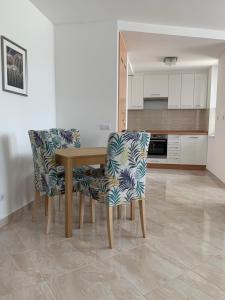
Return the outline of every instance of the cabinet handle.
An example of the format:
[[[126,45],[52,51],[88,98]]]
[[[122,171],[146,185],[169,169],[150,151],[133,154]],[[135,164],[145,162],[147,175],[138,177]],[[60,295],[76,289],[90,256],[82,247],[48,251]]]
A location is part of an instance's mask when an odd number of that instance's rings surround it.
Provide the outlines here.
[[[189,137],[187,138],[194,139],[198,139],[200,137],[196,136],[191,136],[193,137]]]
[[[195,105],[195,107],[203,107],[203,105]]]
[[[151,96],[160,96],[160,94],[151,94]]]

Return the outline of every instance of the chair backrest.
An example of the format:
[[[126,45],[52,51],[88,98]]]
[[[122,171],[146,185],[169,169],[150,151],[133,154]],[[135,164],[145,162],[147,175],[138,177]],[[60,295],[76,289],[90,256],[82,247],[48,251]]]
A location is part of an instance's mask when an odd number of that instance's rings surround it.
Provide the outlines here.
[[[29,130],[28,133],[30,140],[33,158],[34,170],[34,183],[36,191],[40,192],[44,192],[43,175],[42,175],[44,172],[44,168],[43,161],[42,150],[41,150],[44,145],[43,144],[43,139],[42,137],[44,132],[47,132],[43,130]]]
[[[106,181],[108,182],[107,187],[107,194],[106,201],[108,205],[112,206],[131,201],[144,199],[145,193],[145,182],[147,162],[147,153],[150,140],[150,134],[145,132],[133,132],[125,131],[127,132],[113,133],[109,136],[107,152],[107,162],[105,172]]]
[[[53,128],[49,131],[43,130],[38,131],[32,130],[28,131],[30,139],[33,154],[34,170],[34,175],[35,189],[43,195],[54,196],[55,192],[58,181],[62,179],[58,178],[57,171],[57,165],[55,159],[55,150],[64,148],[73,147],[80,148],[80,135],[78,129],[68,129],[68,130],[57,128]]]
[[[72,147],[80,148],[81,144],[80,143],[80,135],[79,130],[72,128],[67,130],[59,128],[53,128],[49,130],[52,138],[53,143],[56,149],[58,149]]]

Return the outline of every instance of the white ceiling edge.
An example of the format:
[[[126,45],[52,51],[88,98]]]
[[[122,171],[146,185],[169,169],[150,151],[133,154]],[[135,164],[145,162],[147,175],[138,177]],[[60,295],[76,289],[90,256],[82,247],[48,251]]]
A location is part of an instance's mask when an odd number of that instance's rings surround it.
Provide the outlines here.
[[[144,23],[132,22],[120,20],[118,20],[117,23],[117,27],[119,31],[129,31],[147,33],[163,34],[170,35],[189,37],[204,38],[221,40],[225,40],[225,31],[219,30],[196,28],[189,27],[173,26],[156,24]]]

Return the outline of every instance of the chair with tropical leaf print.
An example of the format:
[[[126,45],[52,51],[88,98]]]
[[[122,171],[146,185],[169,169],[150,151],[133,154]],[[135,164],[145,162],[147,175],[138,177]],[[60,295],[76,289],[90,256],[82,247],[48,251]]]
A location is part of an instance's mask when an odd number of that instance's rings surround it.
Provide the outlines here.
[[[35,188],[41,197],[44,196],[47,200],[47,214],[48,218],[46,232],[49,232],[51,223],[54,218],[54,213],[53,204],[54,196],[61,195],[65,193],[65,179],[64,175],[58,167],[55,161],[55,146],[53,143],[51,135],[48,131],[38,131],[30,130],[29,135],[32,147],[35,172]],[[83,192],[88,186],[90,178],[83,176],[73,176],[73,192],[78,191]],[[34,207],[37,207],[37,196],[36,198]]]
[[[41,174],[43,173],[43,167],[41,151],[42,141],[41,137],[40,137],[44,131],[40,130],[36,131],[32,130],[28,131],[28,132],[31,144],[32,153],[33,157],[34,173],[34,177],[35,197],[33,209],[32,214],[33,221],[34,220],[36,208],[37,208],[38,204],[45,192],[44,188],[43,179]],[[47,215],[47,197],[45,197],[45,215]]]
[[[105,168],[105,174],[104,176],[92,178],[89,188],[90,195],[94,199],[105,203],[107,208],[107,223],[109,243],[111,249],[113,246],[113,207],[125,204],[129,204],[133,201],[138,201],[139,205],[142,233],[145,238],[145,183],[147,160],[147,153],[150,140],[150,134],[143,132],[126,132],[116,133],[112,133],[109,137],[107,151],[107,162]]]
[[[80,133],[78,129],[73,128],[67,129],[57,128],[53,128],[49,130],[52,138],[53,145],[55,146],[55,149],[62,149],[72,147],[79,148],[81,147],[80,138]],[[94,174],[100,169],[96,169],[90,166],[80,166],[82,167],[77,168],[79,167],[74,168],[73,172],[74,176],[79,176],[77,177],[82,178],[83,175],[89,175]],[[95,221],[95,202],[91,197],[90,200],[90,218],[92,223],[96,222]],[[82,227],[83,225],[83,212],[84,208],[83,201],[83,196],[84,195],[80,194],[80,211],[79,226]],[[65,167],[57,165],[57,169],[58,167],[58,172],[65,173],[64,168]]]

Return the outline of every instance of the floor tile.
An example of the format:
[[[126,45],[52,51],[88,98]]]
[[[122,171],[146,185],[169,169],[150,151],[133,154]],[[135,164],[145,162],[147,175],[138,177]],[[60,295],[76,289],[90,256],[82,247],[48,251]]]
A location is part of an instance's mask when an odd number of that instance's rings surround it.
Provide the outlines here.
[[[147,299],[152,300],[189,300],[187,299],[196,300],[219,300],[225,299],[225,294],[222,290],[217,287],[191,271],[189,271],[184,274],[176,279],[172,280],[160,288],[156,289],[146,296]]]
[[[179,268],[176,264],[169,261],[160,256],[155,253],[147,246],[144,245],[125,252],[115,256],[109,261],[112,267],[125,277],[129,279],[144,295],[159,285],[166,282],[166,281],[177,277],[183,273],[184,269]]]
[[[111,300],[145,300],[146,298],[132,285],[128,279],[122,276],[118,269],[117,271],[105,262],[98,262],[86,267],[79,270],[68,273],[62,276],[56,277],[51,279],[48,283],[50,287],[54,292],[56,299],[61,300],[87,300],[91,299],[106,300],[104,299]]]

